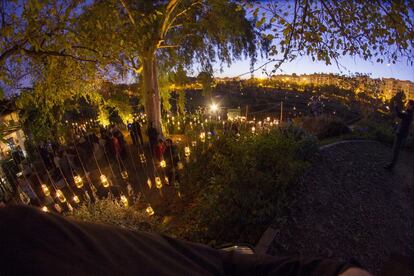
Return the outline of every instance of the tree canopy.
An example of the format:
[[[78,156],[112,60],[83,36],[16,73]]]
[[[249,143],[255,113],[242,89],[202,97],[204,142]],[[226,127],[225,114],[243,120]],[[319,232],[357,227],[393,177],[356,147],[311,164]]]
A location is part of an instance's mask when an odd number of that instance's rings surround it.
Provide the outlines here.
[[[55,0],[47,1],[17,0],[0,2],[0,83],[3,90],[19,90],[22,94],[20,106],[26,110],[23,121],[35,114],[40,126],[53,122],[58,125],[67,102],[82,98],[98,105],[107,103],[98,92],[106,80],[122,81],[139,79],[141,84],[139,92],[150,120],[160,127],[161,115],[161,97],[167,99],[166,84],[171,81],[170,73],[181,74],[183,70],[193,73],[195,63],[199,71],[213,73],[213,64],[226,65],[237,59],[248,57],[254,63],[260,50],[269,57],[269,62],[275,62],[275,71],[283,62],[287,62],[299,56],[307,55],[316,60],[340,64],[340,57],[344,55],[359,56],[368,60],[391,63],[405,59],[412,64],[414,44],[414,4],[412,0],[389,1],[295,0],[289,1],[171,0],[144,1],[122,0]],[[168,101],[163,101],[168,108]]]
[[[414,1],[410,0],[385,1],[379,0],[368,1],[360,0],[347,1],[343,0],[319,0],[315,1],[309,0],[293,0],[291,1],[256,1],[255,5],[246,0],[245,6],[250,8],[252,14],[257,20],[256,27],[262,30],[262,36],[270,42],[269,59],[275,62],[275,71],[284,62],[292,60],[299,56],[309,56],[314,60],[322,61],[328,64],[335,63],[340,66],[340,56],[358,56],[366,60],[382,63],[393,63],[404,60],[413,66],[414,56]]]

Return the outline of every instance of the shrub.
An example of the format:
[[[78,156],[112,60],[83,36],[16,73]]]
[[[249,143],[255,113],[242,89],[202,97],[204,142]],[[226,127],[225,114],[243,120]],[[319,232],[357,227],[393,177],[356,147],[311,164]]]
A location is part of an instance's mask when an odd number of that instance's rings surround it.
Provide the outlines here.
[[[189,164],[182,177],[181,185],[182,193],[188,205],[186,216],[187,226],[176,230],[174,234],[191,240],[202,242],[228,242],[237,240],[245,227],[251,226],[268,225],[288,203],[288,190],[297,183],[302,173],[307,166],[309,159],[317,150],[315,139],[304,132],[292,126],[279,130],[274,130],[269,133],[244,137],[240,137],[239,141],[235,141],[234,138],[224,137],[214,142],[214,146],[210,148],[195,162]]]
[[[362,138],[376,140],[385,143],[392,144],[394,137],[394,126],[391,121],[385,119],[375,118],[368,118],[358,122],[353,132],[355,136],[359,136]]]
[[[73,212],[69,214],[71,218],[78,220],[97,223],[113,225],[132,230],[153,231],[157,231],[159,223],[158,218],[154,216],[150,217],[146,214],[145,209],[138,209],[137,205],[126,207],[117,199],[110,197],[107,198],[99,199],[94,203],[86,203],[73,210]]]
[[[305,117],[300,121],[298,123],[300,127],[311,133],[315,135],[320,139],[324,139],[339,136],[350,133],[350,130],[346,124],[342,121],[340,119],[324,115],[316,117]]]

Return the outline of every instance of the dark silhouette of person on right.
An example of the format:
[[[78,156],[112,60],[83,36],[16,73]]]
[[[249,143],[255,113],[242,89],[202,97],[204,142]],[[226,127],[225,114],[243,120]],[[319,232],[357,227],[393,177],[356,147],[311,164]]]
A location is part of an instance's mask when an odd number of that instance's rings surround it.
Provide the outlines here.
[[[410,127],[413,119],[414,105],[414,100],[409,100],[407,104],[407,109],[405,112],[401,112],[395,105],[395,108],[397,115],[401,120],[395,135],[393,146],[393,151],[391,163],[384,167],[384,168],[388,170],[392,171],[396,164],[398,160],[399,153],[402,145],[409,133]]]

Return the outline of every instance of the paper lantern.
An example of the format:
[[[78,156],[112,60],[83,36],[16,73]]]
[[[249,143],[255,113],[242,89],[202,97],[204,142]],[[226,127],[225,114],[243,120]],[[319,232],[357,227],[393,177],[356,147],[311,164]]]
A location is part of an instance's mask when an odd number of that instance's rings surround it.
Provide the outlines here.
[[[192,146],[192,147],[196,147],[197,143],[197,141],[193,141],[191,142]]]
[[[142,153],[140,154],[139,155],[141,163],[145,163],[146,162],[146,158],[144,154]]]
[[[22,202],[22,203],[26,204],[26,205],[30,203],[30,201],[31,201],[29,196],[24,192],[20,192],[19,195],[20,199]]]
[[[150,178],[148,178],[147,183],[148,186],[151,190],[152,186],[152,182]]]
[[[251,132],[254,133],[255,133],[255,129],[256,130],[254,126],[251,128]]]
[[[161,160],[160,162],[160,166],[161,168],[165,168],[166,166],[166,161],[165,160]]]
[[[75,176],[74,177],[74,182],[77,188],[82,188],[83,186],[83,182],[82,178],[78,175],[77,175]]]
[[[121,202],[124,207],[128,207],[128,200],[126,196],[125,195],[121,195]]]
[[[162,182],[160,177],[155,177],[155,181],[156,187],[157,189],[161,189],[162,187]]]
[[[44,212],[49,212],[49,210],[47,206],[44,206],[40,209]]]
[[[191,153],[190,147],[186,146],[184,149],[184,155],[187,157],[189,157]]]
[[[63,210],[62,210],[61,206],[57,203],[56,203],[53,205],[55,210],[59,213],[62,213]]]
[[[128,172],[125,170],[121,172],[121,175],[122,179],[127,180],[128,178]]]
[[[127,186],[127,192],[129,196],[132,196],[134,192],[132,187],[130,183],[128,183]]]
[[[178,163],[177,161],[177,166],[178,170],[182,170],[184,167],[183,163],[180,161]]]
[[[79,203],[80,201],[79,197],[76,195],[73,196],[73,200],[75,203]]]
[[[165,176],[164,179],[166,184],[169,185],[169,180],[167,176]]]
[[[42,190],[45,196],[48,196],[46,197],[50,196],[50,191],[46,184],[42,184],[41,187]]]
[[[63,193],[60,189],[57,189],[56,192],[56,196],[59,200],[59,201],[63,203],[66,202],[66,199]]]
[[[146,213],[149,215],[147,216],[151,216],[155,214],[155,213],[153,209],[149,203],[146,209]]]
[[[109,182],[106,176],[102,174],[100,177],[100,179],[102,186],[106,188],[109,187]]]
[[[201,132],[199,136],[201,141],[204,142],[205,142],[205,132]]]

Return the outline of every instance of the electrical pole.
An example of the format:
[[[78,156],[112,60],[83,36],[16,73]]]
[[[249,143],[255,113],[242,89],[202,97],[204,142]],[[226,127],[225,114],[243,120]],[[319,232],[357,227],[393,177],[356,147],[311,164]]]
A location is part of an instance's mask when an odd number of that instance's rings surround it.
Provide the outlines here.
[[[282,124],[283,120],[283,101],[281,101],[280,108],[280,124]]]

